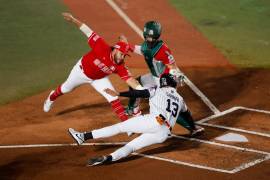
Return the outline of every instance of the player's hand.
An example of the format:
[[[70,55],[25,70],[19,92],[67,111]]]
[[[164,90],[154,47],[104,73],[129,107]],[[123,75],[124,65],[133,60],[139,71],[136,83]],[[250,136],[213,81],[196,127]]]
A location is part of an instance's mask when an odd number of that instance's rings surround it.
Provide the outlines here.
[[[121,35],[120,35],[118,39],[119,39],[120,42],[123,42],[128,43],[128,41],[126,37],[127,36]]]
[[[71,22],[75,19],[72,15],[72,14],[67,12],[63,12],[62,15],[64,18],[66,20],[70,22]]]
[[[185,76],[184,75],[180,75],[178,78],[178,82],[182,88],[185,84]]]
[[[119,95],[119,93],[115,91],[108,88],[107,88],[103,90],[105,91],[105,92],[110,95],[114,97]]]

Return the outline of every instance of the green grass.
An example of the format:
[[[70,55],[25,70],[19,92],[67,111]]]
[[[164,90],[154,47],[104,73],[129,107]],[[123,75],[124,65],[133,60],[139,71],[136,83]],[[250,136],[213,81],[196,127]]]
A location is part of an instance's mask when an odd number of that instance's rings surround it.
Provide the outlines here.
[[[270,68],[270,0],[170,0],[173,5],[200,31],[234,64],[240,67],[263,68]]]
[[[86,39],[76,27],[63,20],[60,12],[67,11],[66,7],[58,0],[0,0],[0,57],[0,104],[4,104],[39,92],[54,87],[66,78],[74,64],[81,55],[88,50]]]

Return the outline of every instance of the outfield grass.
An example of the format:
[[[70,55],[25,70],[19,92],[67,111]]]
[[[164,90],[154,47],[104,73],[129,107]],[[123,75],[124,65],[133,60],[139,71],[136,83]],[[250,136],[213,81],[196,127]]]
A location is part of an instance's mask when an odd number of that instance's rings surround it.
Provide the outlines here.
[[[240,67],[251,67],[270,68],[270,0],[170,0],[173,5],[200,31],[234,64]]]
[[[0,0],[0,57],[0,104],[4,104],[8,102],[20,99],[38,92],[52,88],[64,80],[79,57],[88,50],[86,39],[76,27],[69,24],[62,19],[61,12],[67,11],[66,7],[58,0]]]

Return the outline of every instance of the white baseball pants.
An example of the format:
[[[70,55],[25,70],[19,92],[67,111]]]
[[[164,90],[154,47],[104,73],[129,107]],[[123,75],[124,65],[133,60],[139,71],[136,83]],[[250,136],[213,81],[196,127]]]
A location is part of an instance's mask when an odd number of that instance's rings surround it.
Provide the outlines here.
[[[141,133],[141,135],[131,141],[121,148],[112,153],[112,160],[115,161],[127,156],[133,152],[148,146],[155,144],[164,142],[167,139],[170,132],[169,128],[165,125],[161,125],[157,122],[156,117],[155,115],[147,114],[148,115],[143,115],[136,117],[134,117],[126,121],[120,123],[100,129],[96,130],[93,130],[92,133],[94,139],[101,138],[110,137],[116,135],[120,133],[125,133],[130,132],[137,133]]]
[[[113,90],[114,90],[114,88],[111,83],[108,77],[105,77],[101,79],[95,80],[93,80],[89,78],[86,76],[81,68],[81,59],[80,59],[73,68],[70,73],[67,79],[61,86],[61,92],[63,93],[67,93],[71,91],[75,88],[83,84],[89,83],[87,84],[89,84],[98,92],[109,102],[111,102],[118,99],[118,97],[114,97],[104,92],[104,89],[109,88]]]

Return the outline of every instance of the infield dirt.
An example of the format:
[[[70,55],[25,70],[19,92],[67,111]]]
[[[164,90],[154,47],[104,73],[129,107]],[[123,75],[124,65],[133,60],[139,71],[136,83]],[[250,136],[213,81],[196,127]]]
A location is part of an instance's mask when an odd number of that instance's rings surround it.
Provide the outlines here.
[[[237,105],[269,110],[270,108],[269,97],[270,71],[260,69],[238,69],[232,66],[222,54],[216,49],[189,23],[173,8],[166,1],[158,0],[153,3],[144,0],[130,1],[122,1],[118,0],[117,3],[124,11],[139,27],[143,27],[144,22],[151,19],[156,19],[160,21],[164,28],[162,37],[172,50],[178,65],[198,88],[207,96],[220,111],[225,110]],[[136,156],[131,156],[126,159],[114,164],[90,168],[85,166],[86,160],[90,157],[110,153],[119,146],[92,146],[88,147],[70,147],[19,149],[0,149],[0,179],[75,179],[155,179],[214,179],[268,179],[270,174],[270,162],[267,161],[232,175],[204,170]],[[106,126],[118,122],[105,99],[101,96],[91,87],[85,85],[60,98],[55,103],[51,112],[45,114],[42,110],[43,102],[50,91],[30,97],[18,102],[11,103],[0,108],[1,125],[0,136],[0,145],[21,144],[69,143],[73,142],[66,131],[70,127],[83,131]],[[225,169],[229,169],[242,163],[252,160],[260,155],[252,153],[242,153],[238,151],[173,138],[162,145],[153,146],[143,150],[142,153],[178,159]],[[111,44],[116,43],[118,35],[124,33],[132,43],[142,43],[141,39],[112,9],[105,1],[94,2],[87,0],[64,0],[65,4],[69,7],[71,12],[82,20],[103,37]],[[179,90],[193,113],[194,119],[199,120],[213,114],[194,92],[186,86]],[[251,135],[246,135],[250,140],[250,144],[234,144],[236,145],[270,151],[270,143],[269,139]],[[126,62],[134,75],[139,75],[148,72],[142,57],[134,55]],[[212,128],[207,128],[201,139],[212,140],[216,137],[229,131]],[[112,142],[127,141],[131,139],[124,134],[115,137],[99,140],[93,142]],[[125,90],[127,86],[114,75],[110,78],[117,90]],[[258,115],[256,119],[267,127],[266,131],[269,132],[270,122],[268,117]],[[252,128],[255,121],[251,118],[243,118],[247,121],[242,123]],[[186,133],[184,129],[176,126],[174,133],[182,135]],[[145,100],[143,110],[147,113],[147,104]],[[239,117],[231,113],[232,117]],[[123,98],[124,103],[128,102]]]

